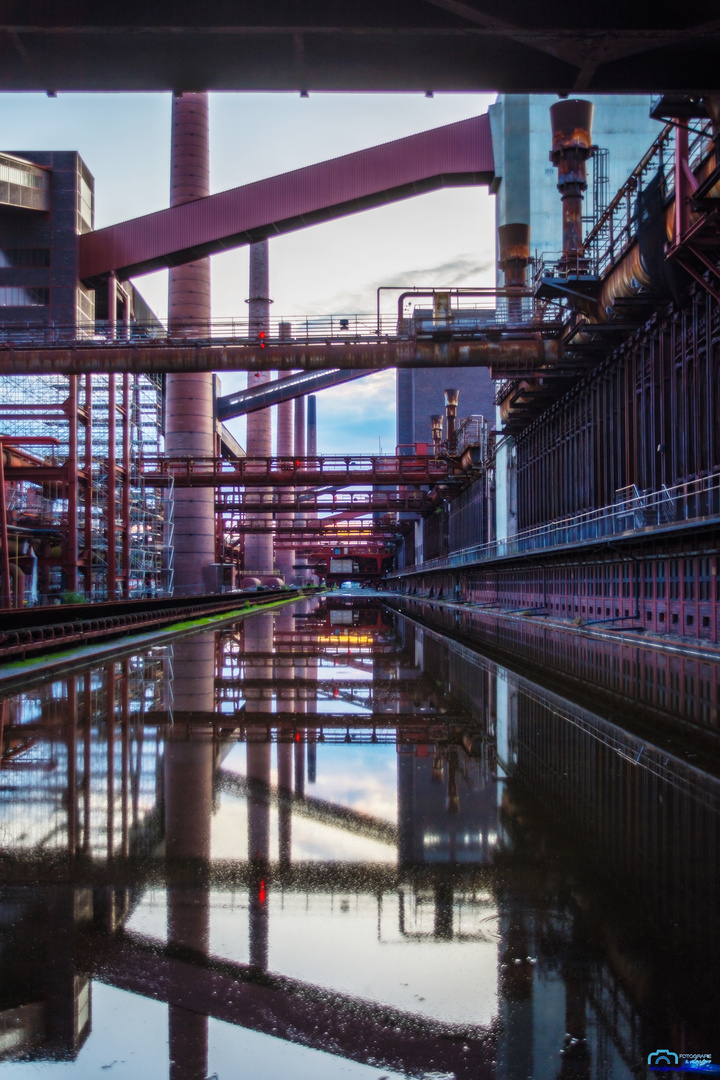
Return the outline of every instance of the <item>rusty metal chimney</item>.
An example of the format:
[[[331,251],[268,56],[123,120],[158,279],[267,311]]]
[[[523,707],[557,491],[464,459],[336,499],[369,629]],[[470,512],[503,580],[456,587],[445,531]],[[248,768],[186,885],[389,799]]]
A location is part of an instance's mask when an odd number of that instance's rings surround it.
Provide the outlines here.
[[[505,287],[521,289],[526,286],[526,269],[530,261],[530,226],[522,223],[509,223],[498,227],[499,268],[503,271]],[[511,322],[522,319],[522,297],[510,295],[508,299],[508,315]]]
[[[432,437],[434,453],[438,455],[443,436],[443,419],[442,415],[435,414],[430,417],[431,423]]]
[[[583,196],[587,186],[587,161],[593,151],[591,131],[594,107],[588,100],[568,99],[556,102],[550,108],[552,132],[552,149],[549,157],[558,170],[558,181],[557,186],[562,198],[563,220],[562,257],[560,267],[561,274],[574,274],[583,269],[582,218]]]
[[[444,393],[445,397],[445,403],[447,442],[448,453],[454,453],[456,449],[456,429],[457,411],[459,396],[459,389],[445,389]]]

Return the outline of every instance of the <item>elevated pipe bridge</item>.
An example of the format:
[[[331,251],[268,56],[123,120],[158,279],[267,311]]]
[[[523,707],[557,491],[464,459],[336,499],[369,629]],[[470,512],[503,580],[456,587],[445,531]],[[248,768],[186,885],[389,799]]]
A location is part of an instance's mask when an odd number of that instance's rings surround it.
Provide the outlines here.
[[[231,461],[220,458],[187,458],[145,457],[142,478],[146,485],[160,487],[173,483],[176,487],[215,487],[320,486],[330,481],[339,486],[364,485],[432,485],[452,479],[452,466],[448,459],[421,455],[368,457],[358,455],[351,457],[330,456],[313,458],[278,457],[244,458]],[[10,479],[16,479],[15,474],[23,469],[9,469]]]
[[[100,344],[87,339],[59,345],[38,345],[32,341],[7,343],[0,352],[0,374],[35,375],[108,374],[128,372],[150,374],[193,372],[264,371],[324,371],[331,369],[368,372],[397,368],[489,367],[493,378],[547,377],[560,372],[561,344],[556,335],[560,328],[554,324],[542,326],[533,324],[522,327],[496,324],[471,331],[454,331],[451,326],[438,327],[432,336],[422,339],[406,335],[352,341],[342,338],[322,343],[290,342],[277,344],[247,341],[215,342],[204,337],[190,340],[120,341]]]

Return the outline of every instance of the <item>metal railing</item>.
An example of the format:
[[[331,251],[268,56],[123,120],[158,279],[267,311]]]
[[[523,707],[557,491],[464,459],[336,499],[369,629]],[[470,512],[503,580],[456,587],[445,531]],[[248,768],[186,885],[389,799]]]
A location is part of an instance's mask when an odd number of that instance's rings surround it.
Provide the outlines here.
[[[557,321],[558,313],[546,305],[538,306],[529,297],[519,317],[510,313],[506,300],[500,300],[491,311],[479,306],[451,312],[441,320],[424,310],[398,319],[395,314],[359,314],[273,318],[261,329],[246,318],[213,319],[182,326],[166,327],[156,321],[119,324],[114,327],[98,322],[93,326],[80,326],[42,322],[0,323],[0,349],[36,347],[51,348],[90,348],[157,347],[187,343],[195,345],[282,346],[361,342],[368,343],[392,340],[412,340],[441,333],[450,333],[454,336],[483,338],[487,333],[509,324],[540,328],[549,322]]]
[[[481,461],[486,461],[489,455],[489,422],[482,414],[474,414],[461,421],[457,428],[456,437],[457,454],[463,454],[467,449],[478,448]]]
[[[396,571],[393,576],[400,576],[437,569],[448,569],[560,547],[585,543],[683,523],[692,524],[708,518],[720,517],[720,471],[698,479],[654,492],[640,492],[634,487],[619,490],[617,501],[611,505],[520,531],[513,536],[464,549]]]
[[[406,456],[368,456],[362,455],[301,457],[266,457],[240,458],[229,460],[213,457],[178,457],[159,455],[145,455],[142,476],[148,484],[158,476],[173,478],[177,484],[183,477],[208,476],[223,481],[231,480],[239,484],[255,481],[291,481],[296,477],[300,478],[321,476],[330,481],[344,481],[349,478],[359,484],[365,476],[368,482],[377,483],[385,478],[392,483],[398,478],[408,483],[430,483],[448,478],[450,467],[447,458],[420,455]]]
[[[663,179],[663,198],[667,206],[674,194],[675,126],[669,122],[663,128],[633,171],[615,195],[592,229],[583,238],[584,253],[578,256],[576,266],[563,266],[564,274],[603,276],[618,262],[635,241],[637,233],[638,203],[649,181],[660,172]],[[697,169],[711,151],[710,142],[712,135],[710,123],[701,124],[700,130],[692,131],[689,146],[689,163],[691,170]],[[535,283],[537,287],[544,276],[555,276],[558,272],[558,253],[546,253],[537,260]]]

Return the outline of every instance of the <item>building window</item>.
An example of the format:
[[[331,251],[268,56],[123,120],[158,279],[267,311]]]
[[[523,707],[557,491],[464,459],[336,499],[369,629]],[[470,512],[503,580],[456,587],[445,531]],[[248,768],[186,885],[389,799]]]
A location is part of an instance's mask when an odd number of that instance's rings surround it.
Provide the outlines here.
[[[685,559],[683,567],[683,599],[686,601],[691,601],[695,599],[695,559]]]
[[[78,211],[80,216],[86,225],[92,230],[93,224],[93,194],[92,190],[83,177],[79,176],[79,188]]]
[[[679,600],[680,578],[680,574],[679,559],[671,559],[669,565],[669,596],[671,600]]]
[[[1,248],[0,253],[0,268],[45,268],[50,266],[50,248]]]
[[[653,598],[653,566],[651,562],[645,561],[643,568],[643,598],[648,600]]]
[[[0,307],[34,307],[47,306],[49,302],[50,289],[46,288],[0,287]]]
[[[39,171],[32,171],[28,168],[24,168],[18,164],[11,164],[6,161],[0,160],[0,181],[4,181],[10,183],[22,186],[42,189],[46,190],[48,186],[48,177],[46,173]]]
[[[711,558],[707,557],[701,557],[698,561],[698,599],[701,601],[711,601],[712,574],[712,565]]]

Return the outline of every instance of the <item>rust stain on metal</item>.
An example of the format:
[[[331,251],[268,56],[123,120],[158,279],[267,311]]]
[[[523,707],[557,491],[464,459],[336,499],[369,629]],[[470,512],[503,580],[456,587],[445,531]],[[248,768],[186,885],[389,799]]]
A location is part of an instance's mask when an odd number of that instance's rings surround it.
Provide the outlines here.
[[[501,372],[507,367],[533,371],[540,367],[558,364],[560,357],[559,342],[538,332],[504,339],[475,341],[354,343],[339,345],[270,345],[263,348],[252,346],[207,345],[189,346],[177,345],[90,347],[9,350],[0,354],[0,374],[51,374],[200,372],[217,371],[315,370],[364,368],[378,370],[394,367],[490,367]]]

